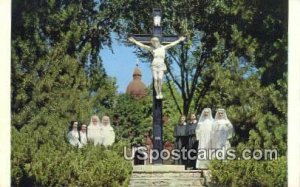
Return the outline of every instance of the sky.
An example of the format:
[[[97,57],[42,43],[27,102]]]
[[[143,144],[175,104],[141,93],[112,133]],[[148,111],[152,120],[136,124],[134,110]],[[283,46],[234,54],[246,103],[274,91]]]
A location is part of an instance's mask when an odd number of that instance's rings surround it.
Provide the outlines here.
[[[126,92],[127,85],[132,81],[132,75],[134,70],[136,66],[136,63],[138,59],[135,53],[136,49],[135,47],[131,47],[123,45],[122,43],[118,41],[113,36],[112,46],[113,52],[108,48],[104,48],[100,53],[106,73],[111,77],[115,77],[117,81],[118,91],[118,92],[122,93]],[[138,64],[140,68],[142,73],[142,80],[146,85],[147,86],[151,84],[152,78],[150,66],[150,63],[142,62]]]

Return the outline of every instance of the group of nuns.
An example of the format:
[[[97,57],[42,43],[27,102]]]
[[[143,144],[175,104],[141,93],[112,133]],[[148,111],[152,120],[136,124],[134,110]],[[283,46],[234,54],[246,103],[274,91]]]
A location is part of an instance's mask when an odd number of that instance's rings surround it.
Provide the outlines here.
[[[185,116],[181,116],[179,124],[177,124],[174,130],[175,144],[175,149],[180,150],[185,149],[190,152],[190,156],[198,159],[188,159],[188,154],[184,157],[181,151],[181,158],[177,162],[177,164],[184,165],[188,168],[197,169],[203,169],[207,168],[210,159],[199,159],[198,154],[200,150],[205,150],[207,153],[209,149],[214,150],[219,149],[223,149],[227,150],[230,146],[229,140],[233,135],[233,127],[231,123],[228,119],[226,113],[225,109],[217,109],[214,120],[212,116],[212,112],[210,108],[204,108],[198,121],[197,121],[195,113],[190,116],[190,120],[187,124]],[[196,151],[189,151],[193,149]]]
[[[107,116],[103,116],[101,122],[98,116],[95,115],[91,117],[90,123],[89,125],[83,124],[79,125],[79,121],[72,121],[70,125],[68,134],[67,135],[68,142],[72,145],[81,148],[89,142],[91,142],[95,144],[93,145],[98,145],[109,146],[113,144],[115,140],[115,135],[113,127],[110,124],[110,118]]]

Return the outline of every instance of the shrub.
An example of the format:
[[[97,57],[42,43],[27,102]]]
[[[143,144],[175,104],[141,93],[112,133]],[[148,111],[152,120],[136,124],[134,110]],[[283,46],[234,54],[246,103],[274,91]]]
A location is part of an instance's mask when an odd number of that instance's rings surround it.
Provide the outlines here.
[[[242,160],[234,160],[223,162],[215,160],[211,162],[209,167],[212,172],[212,180],[216,185],[220,187],[224,186],[237,187],[280,187],[287,186],[287,160],[285,156],[277,158],[277,160],[269,161]]]
[[[19,132],[13,128],[12,132],[14,141],[12,143],[12,186],[124,186],[128,183],[132,168],[130,162],[125,160],[122,156],[121,148],[124,144],[124,142],[119,142],[112,146],[107,148],[98,146],[88,145],[81,149],[70,146],[66,141],[60,141],[62,137],[58,136],[57,138],[51,140],[43,139],[40,132],[38,131],[33,134],[26,133],[26,129]]]

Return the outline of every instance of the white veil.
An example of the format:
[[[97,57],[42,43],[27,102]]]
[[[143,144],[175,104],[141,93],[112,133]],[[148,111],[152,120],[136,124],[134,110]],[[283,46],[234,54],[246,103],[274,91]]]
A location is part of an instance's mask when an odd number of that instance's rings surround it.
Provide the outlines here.
[[[199,118],[196,130],[196,136],[197,140],[200,140],[204,135],[207,136],[209,132],[210,135],[211,134],[212,127],[213,123],[213,119],[211,109],[209,108],[204,108]],[[208,112],[209,113],[207,117],[206,115],[205,117],[204,112]],[[204,141],[208,141],[209,138],[210,140],[210,136],[209,136],[207,140]]]
[[[225,110],[226,109],[221,108],[216,110],[218,111],[216,112],[214,121],[217,122],[217,121],[221,121],[226,125],[226,129],[228,132],[229,137],[227,138],[231,138],[233,134],[233,126],[229,119],[228,120],[227,114]],[[223,116],[222,117],[218,115],[220,115],[220,113],[223,113]],[[218,129],[217,125],[213,128]],[[214,124],[216,125],[216,123]]]
[[[93,115],[90,120],[90,122],[88,126],[94,125],[93,124],[93,119],[96,119],[97,121],[97,125],[101,125],[101,123],[99,117],[97,115]]]
[[[104,116],[103,115],[102,120],[101,136],[103,139],[101,140],[101,144],[105,145],[103,146],[108,146],[113,144],[115,140],[115,133],[113,128],[110,123],[110,118],[108,116]],[[105,120],[107,124],[105,126]]]
[[[90,123],[87,128],[87,136],[88,140],[90,140],[94,142],[94,145],[100,144],[100,137],[101,139],[100,129],[102,125],[100,122],[100,120],[98,116],[97,115],[93,115],[91,118]],[[96,119],[97,122],[94,126],[93,122],[93,119]]]
[[[227,115],[225,109],[221,108],[220,108],[218,109],[217,110],[215,116],[215,120],[218,120],[219,118],[219,113],[222,112],[223,112],[223,117],[220,119],[224,119],[229,121],[227,117]]]
[[[233,136],[234,129],[233,131],[233,126],[229,120],[226,113],[225,109],[224,109],[220,108],[222,109],[217,109],[217,110],[214,121],[214,147],[217,148],[222,148],[224,145],[226,149],[230,147],[229,139]],[[221,117],[221,113],[223,114]]]
[[[205,150],[207,151],[212,148],[213,123],[214,123],[211,110],[210,108],[204,108],[199,118],[196,130],[196,137],[198,141],[198,150]],[[208,166],[209,161],[208,158],[207,159],[201,160],[202,159],[197,159],[196,164],[196,168],[201,169],[207,168]],[[205,117],[205,112],[208,112],[208,115],[206,116]]]
[[[210,108],[204,108],[202,111],[202,112],[199,118],[198,123],[202,122],[206,119],[213,120],[212,113]],[[207,117],[204,116],[204,112],[206,111],[209,112],[209,116]]]

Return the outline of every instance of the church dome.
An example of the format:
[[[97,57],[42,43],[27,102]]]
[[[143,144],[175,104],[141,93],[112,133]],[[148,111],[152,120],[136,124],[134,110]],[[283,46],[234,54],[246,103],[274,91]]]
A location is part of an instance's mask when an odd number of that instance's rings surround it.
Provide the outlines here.
[[[142,75],[141,71],[138,66],[134,69],[133,75],[133,79],[129,84],[127,87],[126,93],[132,96],[133,98],[138,99],[143,97],[147,95],[147,89],[145,85],[142,81],[141,79]]]

